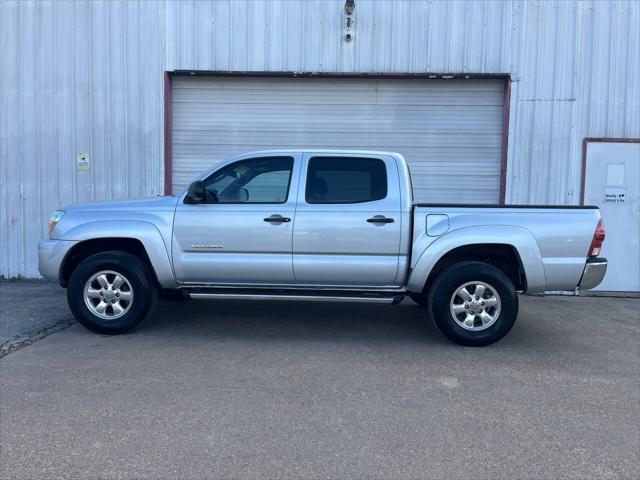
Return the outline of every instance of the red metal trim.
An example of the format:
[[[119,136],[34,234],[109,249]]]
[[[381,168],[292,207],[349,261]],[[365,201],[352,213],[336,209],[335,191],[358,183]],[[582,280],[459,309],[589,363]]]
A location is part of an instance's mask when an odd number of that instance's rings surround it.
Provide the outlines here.
[[[605,137],[585,137],[583,142],[590,142],[588,143],[594,142],[617,143],[640,143],[640,138],[627,138]]]
[[[587,149],[588,139],[584,137],[583,141],[582,154],[582,167],[581,182],[580,201],[580,205],[584,205],[585,184],[586,180],[586,169]]]
[[[164,73],[164,195],[172,195],[172,106],[171,73],[166,71]]]
[[[589,143],[640,143],[640,138],[620,138],[614,137],[610,138],[604,137],[586,137],[583,139],[582,158],[582,169],[581,182],[580,205],[584,205],[584,201],[586,178],[587,147]]]
[[[508,161],[508,139],[510,115],[511,87],[511,79],[510,76],[505,79],[504,91],[503,108],[502,142],[501,147],[500,183],[499,204],[505,204],[506,194],[506,180]]]
[[[209,71],[187,70],[177,70],[172,72],[173,75],[196,76],[221,76],[244,77],[292,77],[311,78],[315,77],[320,78],[349,78],[398,79],[405,79],[409,78],[422,79],[503,79],[510,78],[509,74],[504,73],[488,74],[437,73],[418,73],[408,72],[404,73],[390,72],[363,72],[359,73],[343,72],[302,72],[254,71]]]

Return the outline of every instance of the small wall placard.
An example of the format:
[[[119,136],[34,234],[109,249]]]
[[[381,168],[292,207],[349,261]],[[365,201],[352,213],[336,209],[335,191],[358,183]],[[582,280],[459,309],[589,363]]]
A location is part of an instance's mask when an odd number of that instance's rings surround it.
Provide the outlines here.
[[[89,153],[77,153],[76,158],[76,166],[78,171],[88,171],[90,170]]]

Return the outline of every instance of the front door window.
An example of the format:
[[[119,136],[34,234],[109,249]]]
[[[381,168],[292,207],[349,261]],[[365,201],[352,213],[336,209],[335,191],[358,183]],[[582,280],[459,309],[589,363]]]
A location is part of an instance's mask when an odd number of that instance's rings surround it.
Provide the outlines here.
[[[205,180],[205,203],[259,203],[276,204],[286,202],[288,195],[293,164],[293,158],[270,157],[245,160],[231,164],[216,172]]]

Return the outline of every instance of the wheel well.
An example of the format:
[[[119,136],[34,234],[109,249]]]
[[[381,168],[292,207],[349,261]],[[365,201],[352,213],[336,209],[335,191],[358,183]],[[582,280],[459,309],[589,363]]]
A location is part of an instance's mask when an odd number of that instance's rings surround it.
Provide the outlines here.
[[[424,288],[425,292],[433,280],[444,270],[450,266],[462,261],[473,260],[484,262],[492,265],[498,268],[506,274],[513,283],[517,291],[526,291],[526,275],[521,260],[517,251],[513,246],[505,244],[472,244],[455,248],[444,255],[436,264],[430,273]]]
[[[129,238],[97,238],[83,241],[74,246],[67,254],[62,264],[60,274],[60,283],[65,288],[73,270],[84,260],[90,256],[100,252],[117,250],[130,253],[142,259],[148,265],[155,278],[155,273],[146,251],[141,241],[137,239]]]

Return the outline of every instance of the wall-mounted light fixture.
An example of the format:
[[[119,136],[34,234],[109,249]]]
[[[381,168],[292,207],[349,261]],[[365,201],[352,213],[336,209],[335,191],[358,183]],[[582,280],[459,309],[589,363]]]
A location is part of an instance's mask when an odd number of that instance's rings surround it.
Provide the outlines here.
[[[351,29],[353,25],[353,20],[352,16],[355,8],[355,0],[345,0],[344,8],[346,25],[346,31],[344,37],[345,41],[349,42],[353,39],[353,35]]]
[[[344,7],[345,13],[346,15],[351,16],[352,15],[355,8],[355,0],[346,0],[345,3]]]

